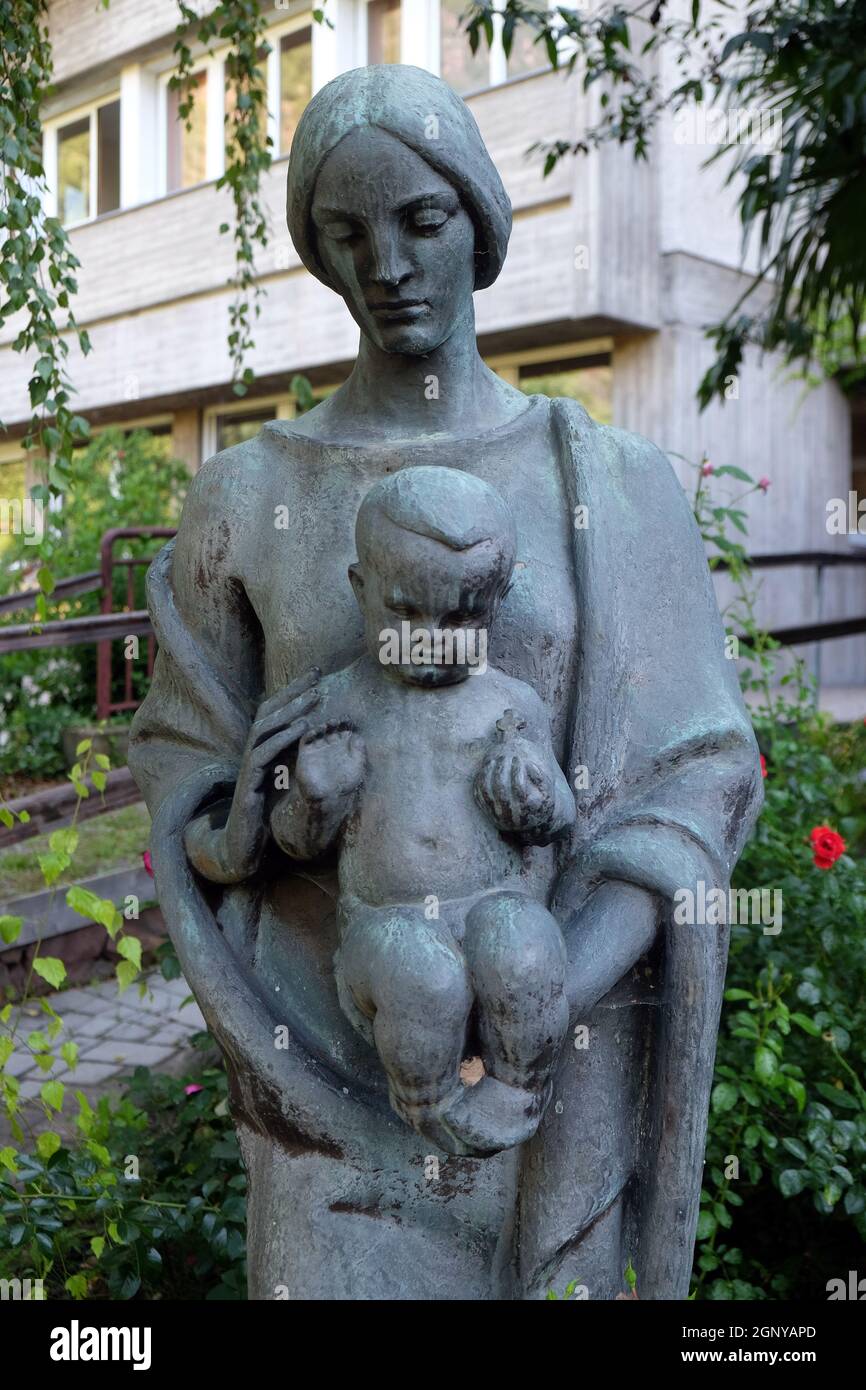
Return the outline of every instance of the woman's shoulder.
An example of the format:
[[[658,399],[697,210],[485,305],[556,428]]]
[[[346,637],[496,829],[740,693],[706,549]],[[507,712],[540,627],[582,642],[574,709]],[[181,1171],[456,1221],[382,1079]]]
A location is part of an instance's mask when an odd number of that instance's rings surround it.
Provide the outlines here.
[[[572,398],[556,398],[552,402],[560,427],[573,453],[602,465],[609,474],[630,488],[656,485],[665,490],[672,484],[680,486],[669,460],[661,448],[643,435],[616,426],[595,421],[578,401]]]

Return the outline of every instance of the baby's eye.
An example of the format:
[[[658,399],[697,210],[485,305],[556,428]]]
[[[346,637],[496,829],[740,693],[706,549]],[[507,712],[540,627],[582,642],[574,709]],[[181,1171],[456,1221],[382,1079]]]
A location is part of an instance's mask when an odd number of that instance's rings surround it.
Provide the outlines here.
[[[413,210],[410,217],[411,225],[417,230],[424,232],[434,232],[443,226],[448,219],[449,214],[445,209],[434,207],[422,207]]]
[[[456,610],[446,616],[445,622],[447,626],[458,627],[473,622],[476,618],[476,614],[460,610]]]

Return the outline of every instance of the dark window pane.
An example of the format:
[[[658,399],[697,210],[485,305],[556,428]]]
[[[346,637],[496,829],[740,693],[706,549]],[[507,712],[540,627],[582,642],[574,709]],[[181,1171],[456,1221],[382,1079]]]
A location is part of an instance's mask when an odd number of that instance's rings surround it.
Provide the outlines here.
[[[228,448],[252,438],[258,434],[263,424],[275,418],[275,407],[268,407],[260,410],[246,413],[231,413],[217,416],[216,427],[216,446],[218,451]]]
[[[280,79],[279,150],[280,154],[288,153],[298,121],[312,94],[312,50],[311,29],[305,28],[289,35],[283,36],[280,42]]]
[[[99,107],[97,115],[97,215],[111,211],[120,207],[120,100]]]
[[[90,126],[89,117],[85,117],[60,129],[57,139],[58,187],[58,214],[61,222],[67,224],[85,220],[90,216]]]

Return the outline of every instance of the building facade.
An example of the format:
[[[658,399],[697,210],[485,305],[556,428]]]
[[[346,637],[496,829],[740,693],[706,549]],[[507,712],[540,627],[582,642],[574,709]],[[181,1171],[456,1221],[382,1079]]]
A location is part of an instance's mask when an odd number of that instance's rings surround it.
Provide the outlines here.
[[[340,300],[305,272],[289,240],[284,218],[287,157],[298,118],[310,96],[334,75],[367,62],[407,62],[438,72],[467,99],[513,201],[514,228],[506,266],[497,284],[475,297],[480,348],[490,366],[525,389],[577,395],[598,418],[649,436],[668,452],[687,487],[695,477],[684,460],[734,464],[772,483],[749,500],[751,552],[846,551],[866,544],[866,536],[828,534],[826,507],[858,485],[866,496],[861,415],[834,381],[808,388],[769,359],[750,355],[726,402],[699,413],[694,390],[712,355],[703,328],[722,317],[748,282],[733,196],[718,167],[701,168],[713,148],[708,123],[663,123],[646,162],[615,146],[561,161],[546,179],[533,142],[577,139],[598,116],[594,89],[584,94],[579,77],[551,70],[543,50],[524,38],[507,59],[499,42],[473,56],[459,27],[463,0],[327,0],[323,25],[300,0],[286,0],[268,13],[268,52],[261,61],[275,159],[262,184],[272,235],[256,266],[266,296],[254,333],[255,388],[240,402],[233,394],[227,338],[233,259],[228,195],[213,188],[223,170],[227,51],[197,54],[192,128],[178,121],[172,49],[178,16],[175,0],[113,0],[107,11],[87,0],[55,0],[49,11],[57,82],[43,121],[50,211],[64,219],[81,266],[75,313],[94,345],[91,355],[69,354],[78,407],[93,424],[145,424],[171,430],[174,451],[194,470],[212,453],[253,433],[265,419],[293,414],[291,378],[301,372],[322,392],[344,380],[357,349],[357,329]],[[819,586],[810,567],[766,571],[758,611],[772,628],[866,614],[866,568],[826,570]],[[28,366],[9,349],[12,329],[0,344],[0,417],[9,429],[0,449],[0,484],[21,467],[19,437],[26,421]],[[866,635],[822,644],[822,680],[829,685],[866,686]]]

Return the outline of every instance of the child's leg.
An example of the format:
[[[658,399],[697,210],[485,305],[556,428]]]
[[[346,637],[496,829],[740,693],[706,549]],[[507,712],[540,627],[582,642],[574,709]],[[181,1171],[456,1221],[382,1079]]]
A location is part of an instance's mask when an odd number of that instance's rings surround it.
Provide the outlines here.
[[[422,912],[406,907],[364,909],[361,918],[349,923],[338,956],[341,1001],[351,1020],[353,1011],[345,1007],[346,993],[357,1011],[372,1022],[372,1036],[388,1079],[393,1107],[408,1124],[423,1131],[425,1117],[459,1089],[459,1068],[465,1054],[466,1034],[472,996],[466,963],[450,932],[439,922],[426,920]]]
[[[482,898],[467,915],[464,950],[478,1004],[479,1037],[486,1071],[503,1083],[537,1093],[548,1083],[568,1022],[568,1007],[564,989],[567,951],[558,924],[545,907],[524,894],[505,892]]]

